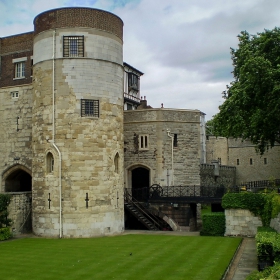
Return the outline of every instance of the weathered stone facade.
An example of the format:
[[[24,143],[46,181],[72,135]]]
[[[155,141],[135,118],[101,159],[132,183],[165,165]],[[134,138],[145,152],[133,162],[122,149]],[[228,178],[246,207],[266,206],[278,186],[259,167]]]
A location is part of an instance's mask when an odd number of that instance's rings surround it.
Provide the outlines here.
[[[226,209],[225,211],[226,223],[226,229],[225,236],[255,236],[257,232],[257,228],[262,226],[262,222],[260,218],[256,216],[253,215],[249,210],[243,209]]]
[[[201,112],[197,110],[175,110],[162,108],[160,109],[151,109],[131,111],[124,111],[124,135],[125,141],[124,145],[125,151],[125,187],[132,188],[132,174],[133,170],[139,167],[143,168],[149,171],[149,185],[155,184],[164,185],[200,185],[199,167],[200,159],[200,116]],[[146,147],[141,147],[141,137],[147,137],[148,142]]]
[[[122,34],[123,22],[117,16],[100,10],[84,8],[68,8],[48,11],[37,16],[34,21],[36,31],[0,39],[1,47],[0,111],[1,117],[6,122],[1,122],[0,137],[1,158],[0,163],[1,177],[1,191],[31,191],[31,177],[32,175],[32,197],[33,233],[43,236],[84,237],[112,234],[122,232],[124,228],[123,177],[123,88],[123,67]],[[65,57],[64,36],[83,37],[83,57]],[[11,204],[11,215],[15,222],[15,228],[21,228],[18,224],[20,214]],[[25,68],[20,69],[25,74],[15,78],[15,63],[23,61]],[[82,115],[82,111],[99,110],[95,117]],[[85,107],[93,105],[83,105],[81,100],[94,101],[94,108]],[[69,42],[71,48],[76,52],[76,43]]]
[[[279,233],[280,233],[280,212],[277,217],[272,219],[271,219],[270,223],[270,227],[274,229]]]
[[[279,178],[280,170],[280,162],[279,158],[280,154],[280,145],[276,145],[271,149],[267,150],[262,156],[256,152],[255,146],[249,141],[243,141],[239,139],[220,137],[209,136],[206,142],[207,152],[207,163],[211,163],[212,160],[219,160],[224,165],[232,166],[236,167],[236,183],[239,184],[243,182],[255,181],[262,180],[268,180],[272,178]]]
[[[11,201],[8,207],[9,217],[12,221],[11,227],[12,229],[13,234],[17,234],[29,232],[32,230],[31,216],[32,214],[32,193],[30,192],[17,192],[15,193],[9,193],[11,196]]]
[[[204,186],[219,186],[230,187],[235,185],[236,183],[236,168],[232,166],[225,166],[217,164],[201,164],[200,167],[200,171],[201,185]]]

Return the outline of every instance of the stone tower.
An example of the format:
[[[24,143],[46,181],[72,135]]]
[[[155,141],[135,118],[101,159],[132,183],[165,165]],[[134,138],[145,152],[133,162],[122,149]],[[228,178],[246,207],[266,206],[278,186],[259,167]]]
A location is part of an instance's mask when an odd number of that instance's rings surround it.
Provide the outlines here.
[[[32,141],[33,158],[32,162],[33,198],[33,230],[35,234],[43,236],[62,237],[87,237],[114,234],[123,231],[124,227],[123,190],[123,49],[122,45],[123,23],[120,18],[108,12],[96,9],[86,8],[62,8],[44,12],[38,15],[34,20],[33,79]]]

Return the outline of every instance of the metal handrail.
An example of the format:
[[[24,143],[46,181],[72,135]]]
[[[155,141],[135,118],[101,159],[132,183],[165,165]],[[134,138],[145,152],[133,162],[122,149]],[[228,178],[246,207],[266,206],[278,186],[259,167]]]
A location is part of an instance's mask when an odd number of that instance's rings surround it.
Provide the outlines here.
[[[154,219],[156,217],[151,213],[148,213],[147,209],[144,211],[143,207],[138,206],[141,205],[139,201],[138,201],[129,193],[127,189],[125,189],[125,201],[129,203],[130,202],[138,209],[139,209],[141,213],[142,213],[146,216],[159,228],[161,228],[161,225]],[[153,218],[152,216],[151,218],[151,215],[155,217]]]

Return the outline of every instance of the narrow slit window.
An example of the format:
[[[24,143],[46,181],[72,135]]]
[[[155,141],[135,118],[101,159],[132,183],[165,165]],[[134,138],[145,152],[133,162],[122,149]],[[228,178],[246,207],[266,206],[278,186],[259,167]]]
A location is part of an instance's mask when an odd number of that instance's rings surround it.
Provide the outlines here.
[[[264,158],[264,163],[266,166],[267,162],[267,158]]]
[[[174,134],[173,143],[173,147],[177,147],[178,145],[177,134]]]
[[[119,155],[118,152],[115,156],[114,161],[115,171],[114,169],[115,173],[119,173]]]
[[[239,165],[240,163],[239,159],[237,159],[236,164]]]
[[[52,153],[50,151],[47,155],[47,173],[53,173],[54,169],[54,158]]]
[[[253,165],[253,161],[251,157],[250,160],[250,165]]]

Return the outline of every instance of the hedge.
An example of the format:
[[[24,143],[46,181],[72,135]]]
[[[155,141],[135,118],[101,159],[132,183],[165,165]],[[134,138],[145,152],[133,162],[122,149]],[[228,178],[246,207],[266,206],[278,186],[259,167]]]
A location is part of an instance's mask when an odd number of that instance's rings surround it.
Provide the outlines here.
[[[0,241],[6,240],[10,238],[12,236],[10,230],[10,228],[0,228]]]
[[[257,251],[258,259],[261,260],[265,260],[270,261],[273,263],[275,261],[280,261],[280,234],[272,230],[270,231],[259,231],[258,229],[258,231],[255,238],[256,239],[257,247]]]
[[[269,227],[259,227],[255,238],[257,245],[257,250],[258,262],[259,270],[261,270],[261,263],[265,269],[262,271],[255,271],[250,274],[246,279],[247,280],[271,279],[280,279],[280,235],[273,229]]]
[[[224,236],[225,232],[225,214],[221,212],[222,213],[219,212],[215,213],[207,213],[202,215],[202,227],[203,227],[200,233],[200,235],[215,236]]]
[[[274,192],[270,193],[260,193],[242,192],[240,193],[228,193],[223,196],[222,201],[222,207],[225,209],[246,209],[252,212],[256,216],[260,217],[264,226],[269,226],[271,219],[276,217],[280,211],[280,195]]]

